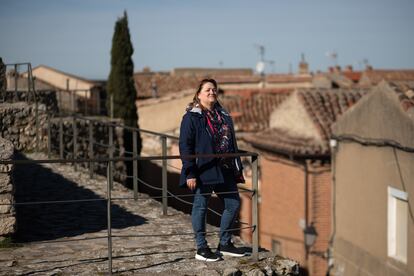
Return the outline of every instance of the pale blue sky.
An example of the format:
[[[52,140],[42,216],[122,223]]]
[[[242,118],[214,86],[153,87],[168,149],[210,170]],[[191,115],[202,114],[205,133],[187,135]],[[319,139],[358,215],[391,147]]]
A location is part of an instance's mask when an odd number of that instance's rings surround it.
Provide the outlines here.
[[[34,65],[45,64],[61,70],[89,78],[107,78],[109,71],[111,42],[115,21],[127,9],[132,40],[135,51],[133,57],[136,72],[147,66],[154,70],[170,70],[175,67],[219,67],[221,62],[223,67],[243,67],[254,68],[259,58],[255,43],[266,46],[266,59],[275,61],[275,73],[288,72],[290,62],[296,72],[302,51],[310,64],[311,70],[324,70],[333,63],[324,53],[331,51],[337,51],[339,65],[353,65],[356,69],[361,68],[362,59],[367,59],[375,68],[414,68],[414,15],[414,0],[257,0],[253,1],[217,0],[201,1],[191,0],[5,0],[0,0],[0,56],[8,63],[29,61]],[[269,65],[268,72],[273,71]]]

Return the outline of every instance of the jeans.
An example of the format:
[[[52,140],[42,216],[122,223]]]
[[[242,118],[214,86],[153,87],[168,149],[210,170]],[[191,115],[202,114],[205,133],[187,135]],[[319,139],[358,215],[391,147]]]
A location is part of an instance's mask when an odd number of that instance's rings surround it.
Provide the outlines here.
[[[223,245],[227,244],[231,239],[231,233],[228,229],[232,229],[234,221],[238,214],[240,207],[240,199],[237,188],[237,184],[235,183],[232,170],[222,169],[225,183],[210,185],[203,185],[202,183],[198,183],[195,191],[192,212],[192,224],[195,237],[196,245],[198,249],[208,247],[205,237],[206,225],[206,214],[209,200],[213,191],[216,193],[225,192],[236,192],[238,193],[224,194],[219,194],[217,195],[224,205],[224,209],[222,215],[220,225],[220,244]]]

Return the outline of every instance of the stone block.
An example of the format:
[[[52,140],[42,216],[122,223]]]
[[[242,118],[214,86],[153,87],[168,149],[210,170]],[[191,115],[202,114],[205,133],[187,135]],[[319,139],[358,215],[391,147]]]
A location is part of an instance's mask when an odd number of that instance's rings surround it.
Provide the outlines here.
[[[14,233],[16,229],[16,220],[14,216],[1,217],[0,215],[0,236],[2,236],[9,235]]]
[[[0,194],[0,204],[12,204],[13,202],[13,197],[11,193],[7,193],[5,194]],[[6,214],[11,213],[12,209],[12,205],[0,205],[0,214]]]
[[[7,193],[11,193],[13,192],[12,177],[8,174],[0,173],[0,194]]]

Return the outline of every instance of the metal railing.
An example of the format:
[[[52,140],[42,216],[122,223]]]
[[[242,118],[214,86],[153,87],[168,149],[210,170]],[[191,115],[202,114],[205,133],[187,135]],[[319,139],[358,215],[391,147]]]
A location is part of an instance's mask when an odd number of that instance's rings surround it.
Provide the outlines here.
[[[29,102],[36,102],[36,92],[35,88],[34,77],[32,73],[32,68],[31,63],[25,62],[26,63],[21,63],[5,64],[6,82],[7,82],[5,94],[1,95],[0,101],[5,102],[8,100],[8,93],[12,93],[11,100],[16,101],[24,99],[24,101]],[[18,94],[21,93],[21,95]]]
[[[59,159],[50,159],[52,155],[51,130],[50,117],[48,120],[48,143],[47,150],[48,160],[14,160],[0,161],[0,164],[33,164],[56,163],[70,163],[74,165],[75,170],[79,164],[88,164],[89,170],[89,176],[92,178],[94,174],[94,167],[104,164],[106,168],[107,188],[107,195],[106,199],[95,199],[69,200],[34,202],[23,202],[11,204],[0,204],[1,205],[22,205],[60,203],[71,203],[105,200],[107,201],[107,233],[106,237],[98,237],[108,239],[108,269],[110,274],[112,274],[112,238],[127,237],[140,237],[144,235],[135,235],[131,236],[123,235],[112,235],[112,229],[111,222],[112,216],[110,207],[113,201],[120,200],[138,200],[138,181],[144,185],[157,190],[161,190],[161,196],[152,196],[151,198],[162,200],[162,211],[163,215],[167,215],[168,205],[168,199],[173,198],[187,204],[193,203],[185,200],[183,198],[193,196],[193,194],[181,194],[175,195],[168,190],[167,168],[168,164],[167,161],[172,159],[234,157],[240,156],[251,157],[252,171],[252,189],[243,189],[240,191],[226,193],[251,193],[252,207],[252,218],[251,225],[239,221],[240,225],[249,225],[227,230],[232,231],[247,229],[252,229],[252,253],[251,257],[254,261],[258,261],[258,233],[259,235],[258,223],[258,153],[246,152],[219,154],[200,154],[184,156],[176,155],[167,155],[167,139],[178,139],[177,137],[169,135],[122,125],[112,122],[104,122],[109,127],[109,137],[107,145],[93,141],[93,122],[103,123],[100,121],[80,116],[72,115],[73,124],[72,129],[73,149],[72,158],[64,159],[63,135],[71,135],[63,133],[63,125],[62,118],[59,119],[59,147],[56,152],[58,153]],[[133,196],[122,198],[112,198],[111,192],[113,188],[114,176],[114,162],[133,162],[133,175],[125,175],[133,180]],[[144,181],[138,177],[138,161],[162,161],[162,183],[161,188],[156,187]],[[114,157],[115,147],[113,139],[113,128],[120,127],[133,132],[133,152],[127,152],[133,156],[130,157]],[[161,142],[162,154],[158,156],[139,156],[137,150],[137,137],[139,132],[155,135],[160,137]],[[89,143],[88,158],[77,158],[77,143],[78,139],[77,120],[85,120],[89,121],[88,132],[88,136],[81,139],[89,139]],[[95,158],[94,153],[93,146],[98,144],[105,146],[109,151],[109,157],[103,158]],[[161,236],[186,235],[194,235],[194,232],[181,232],[183,233],[165,234]],[[222,215],[209,208],[209,210],[217,215]],[[206,234],[213,234],[218,231],[208,232],[207,230]],[[150,236],[159,236],[159,234],[151,234]],[[75,240],[67,240],[63,242],[77,241]]]
[[[59,108],[62,113],[78,113],[86,115],[107,115],[106,100],[101,93],[100,89],[96,88],[97,89],[92,88],[90,89],[56,89],[56,96]]]
[[[39,106],[34,79],[31,63],[25,62],[26,63],[21,63],[5,64],[6,72],[6,78],[7,82],[6,91],[2,91],[0,98],[0,102],[13,102],[24,101],[28,103],[35,103],[35,146],[36,150],[39,150],[40,138]]]
[[[149,188],[161,191],[161,196],[152,196],[152,198],[162,200],[163,215],[167,215],[168,209],[168,199],[173,198],[191,206],[192,202],[187,201],[182,198],[194,196],[190,194],[183,194],[175,195],[168,190],[167,166],[174,167],[168,164],[167,160],[175,159],[204,157],[209,158],[242,156],[251,157],[252,171],[252,190],[244,189],[235,193],[252,193],[252,220],[251,225],[228,230],[232,231],[252,228],[252,259],[258,261],[258,172],[258,153],[242,152],[229,154],[187,155],[189,156],[167,155],[167,139],[177,140],[178,138],[174,136],[122,125],[114,122],[106,122],[71,114],[72,126],[72,134],[64,133],[62,117],[58,118],[59,122],[58,139],[59,139],[58,148],[52,149],[51,130],[51,117],[47,116],[47,152],[48,160],[1,160],[0,164],[17,164],[71,163],[76,171],[79,164],[88,164],[89,176],[93,178],[96,167],[106,168],[107,186],[107,199],[62,200],[58,201],[24,202],[0,205],[23,205],[89,202],[103,200],[107,200],[107,212],[108,226],[106,237],[98,237],[108,239],[108,270],[112,274],[112,238],[125,237],[127,236],[112,235],[111,216],[111,205],[114,200],[138,200],[138,181]],[[114,177],[114,162],[132,162],[133,174],[124,176],[133,180],[133,196],[125,198],[112,198],[111,192],[113,187]],[[32,70],[30,63],[6,64],[14,69],[14,93],[13,100],[19,100],[17,95],[19,84],[19,79],[21,75],[17,73],[20,66],[27,66],[27,90],[26,101],[34,101],[36,105],[35,111],[36,123],[36,148],[39,152],[39,139],[40,128],[39,124],[38,103]],[[158,161],[162,162],[161,188],[155,187],[139,178],[138,161]],[[160,137],[161,155],[157,156],[138,156],[137,142],[139,133],[144,133]],[[121,128],[132,132],[133,147],[131,152],[125,152],[132,157],[114,157],[114,152],[122,150],[115,147],[113,133],[115,128]],[[94,140],[94,134],[93,125],[94,121],[107,126],[108,130],[108,145]],[[88,142],[87,158],[78,158],[78,139]],[[80,137],[77,122],[82,120],[89,122],[87,137]],[[107,149],[108,157],[100,158],[95,157],[94,145]],[[64,140],[65,135],[72,136],[73,144],[72,152],[65,151]],[[161,235],[193,235],[192,231],[183,233],[167,234]],[[52,152],[56,152],[60,159],[51,159]],[[72,158],[64,159],[65,154],[71,154]],[[220,214],[209,208],[212,213],[220,216]],[[73,239],[62,241],[66,242],[77,241]],[[217,232],[213,230],[210,234]]]
[[[98,85],[89,89],[69,89],[69,85],[67,89],[60,89],[54,88],[49,85],[42,82],[37,82],[38,87],[36,87],[35,76],[33,75],[31,63],[26,62],[24,63],[18,63],[4,64],[5,68],[6,90],[0,94],[0,102],[15,102],[19,101],[32,102],[37,102],[39,99],[36,90],[52,89],[56,94],[56,98],[59,109],[61,112],[72,113],[79,113],[87,115],[107,115],[105,93],[101,93],[103,89],[100,85]]]
[[[112,275],[112,238],[131,237],[141,237],[144,235],[112,235],[112,228],[111,224],[112,218],[111,210],[112,202],[118,200],[138,200],[134,190],[134,197],[112,198],[113,176],[113,172],[114,162],[122,161],[159,160],[189,158],[193,159],[202,157],[206,158],[223,157],[251,156],[253,165],[252,190],[242,190],[244,191],[216,193],[217,194],[224,194],[244,192],[252,192],[252,225],[243,227],[234,228],[226,231],[233,231],[245,229],[252,229],[252,254],[251,258],[256,262],[258,259],[258,217],[257,200],[258,196],[257,173],[257,160],[258,154],[246,152],[245,153],[223,154],[211,154],[180,156],[147,156],[145,157],[139,156],[128,158],[108,158],[86,159],[66,159],[44,160],[2,160],[0,163],[6,165],[11,164],[15,165],[24,164],[69,163],[77,164],[82,163],[106,163],[107,173],[107,194],[106,198],[107,204],[107,237],[94,237],[94,239],[102,239],[106,238],[108,241],[108,271]],[[47,201],[37,202],[23,202],[7,204],[1,203],[0,205],[25,205],[46,204],[69,203],[91,202],[102,201],[106,199],[102,199],[90,198],[92,199]],[[163,213],[166,213],[166,206],[164,205],[170,197],[178,198],[183,197],[194,196],[189,194],[179,195],[174,195],[168,192],[164,184],[163,189],[162,196],[150,198],[162,198],[163,202]],[[183,232],[171,234],[162,234],[161,236],[188,235],[193,235],[193,232]],[[219,231],[206,231],[206,235],[216,233]],[[72,242],[77,240],[69,239],[61,242]],[[144,236],[160,236],[158,233]]]

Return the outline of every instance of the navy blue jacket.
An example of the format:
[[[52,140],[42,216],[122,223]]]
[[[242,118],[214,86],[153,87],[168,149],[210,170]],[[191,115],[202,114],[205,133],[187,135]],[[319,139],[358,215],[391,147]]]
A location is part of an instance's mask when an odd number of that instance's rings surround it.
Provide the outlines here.
[[[187,111],[182,120],[180,129],[179,146],[180,155],[207,154],[214,154],[213,138],[209,130],[206,118],[199,107],[193,107],[191,110]],[[186,180],[190,178],[195,178],[203,184],[218,184],[224,182],[224,178],[218,163],[218,158],[198,158],[194,159],[182,159],[183,164],[180,179],[180,187],[186,187]],[[219,111],[226,123],[230,126],[231,130],[234,152],[238,152],[233,122],[230,116],[225,110],[220,107],[217,107],[218,113]],[[234,160],[236,169],[241,173],[242,167],[240,157],[236,157]]]

